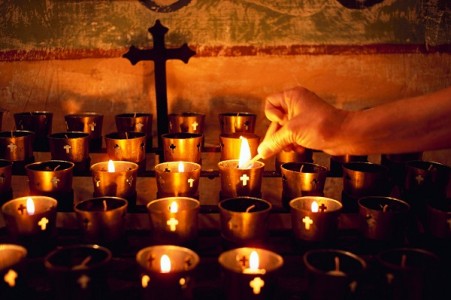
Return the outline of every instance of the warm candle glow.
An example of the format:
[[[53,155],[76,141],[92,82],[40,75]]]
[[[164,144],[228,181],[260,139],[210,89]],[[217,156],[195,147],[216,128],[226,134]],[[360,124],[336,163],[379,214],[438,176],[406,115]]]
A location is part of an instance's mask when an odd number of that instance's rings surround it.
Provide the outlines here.
[[[161,273],[169,273],[171,270],[171,262],[169,258],[169,257],[165,254],[161,256],[160,261],[160,265]]]
[[[313,201],[311,205],[311,211],[315,213],[319,211],[319,207],[317,202],[315,201]]]
[[[247,139],[241,136],[240,135],[241,143],[240,152],[238,168],[243,169],[248,169],[252,167],[252,164],[249,164],[250,160],[252,159],[250,147]]]
[[[108,172],[112,173],[115,172],[115,166],[112,160],[109,160],[108,163]]]
[[[256,251],[252,251],[250,255],[249,262],[249,269],[255,271],[257,271],[259,267],[259,257],[257,252]]]
[[[33,215],[35,212],[35,207],[34,202],[31,197],[29,197],[27,198],[26,207],[28,215]]]
[[[181,173],[185,171],[184,169],[184,165],[183,162],[179,162],[178,167],[178,172]]]
[[[169,209],[171,213],[177,213],[178,211],[178,203],[176,201],[172,201],[174,202],[171,202]]]

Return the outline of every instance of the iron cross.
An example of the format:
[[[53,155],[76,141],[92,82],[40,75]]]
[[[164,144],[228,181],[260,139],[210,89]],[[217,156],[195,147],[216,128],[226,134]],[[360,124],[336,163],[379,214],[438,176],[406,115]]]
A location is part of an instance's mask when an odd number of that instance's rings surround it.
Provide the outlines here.
[[[165,47],[165,40],[164,36],[168,32],[168,28],[163,26],[159,20],[156,20],[155,25],[148,29],[153,38],[153,48],[149,49],[141,50],[133,46],[130,47],[128,52],[123,55],[123,57],[129,60],[134,65],[140,61],[149,60],[154,61],[155,84],[157,112],[157,119],[158,141],[159,153],[162,154],[162,148],[161,135],[167,133],[168,133],[168,112],[167,97],[166,74],[166,61],[172,59],[178,59],[187,64],[191,56],[195,55],[195,51],[189,48],[186,43],[178,48],[169,49]]]

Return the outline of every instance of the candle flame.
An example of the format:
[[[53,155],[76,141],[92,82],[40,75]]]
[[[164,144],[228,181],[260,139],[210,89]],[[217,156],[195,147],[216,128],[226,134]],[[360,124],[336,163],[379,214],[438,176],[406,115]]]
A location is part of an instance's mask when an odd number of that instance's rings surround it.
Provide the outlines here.
[[[35,212],[35,206],[34,202],[31,197],[29,197],[27,198],[26,207],[28,215],[33,215]]]
[[[108,163],[108,172],[112,173],[115,172],[115,166],[113,161],[111,160],[109,160]]]
[[[172,201],[174,202],[171,202],[169,209],[171,213],[177,213],[178,211],[178,203],[176,201]]]
[[[259,257],[257,252],[256,251],[252,251],[250,255],[249,262],[249,269],[253,271],[257,271],[259,268]]]
[[[243,169],[250,169],[252,166],[252,164],[249,164],[250,160],[252,159],[250,147],[247,139],[241,136],[240,135],[241,143],[239,159],[238,168]]]
[[[311,211],[315,213],[319,211],[319,207],[317,202],[315,201],[313,201],[311,205]]]
[[[171,262],[168,256],[168,255],[165,254],[161,256],[160,261],[160,265],[161,273],[169,273],[171,270]]]
[[[179,162],[178,167],[178,172],[181,173],[185,171],[184,169],[184,165],[183,162]]]

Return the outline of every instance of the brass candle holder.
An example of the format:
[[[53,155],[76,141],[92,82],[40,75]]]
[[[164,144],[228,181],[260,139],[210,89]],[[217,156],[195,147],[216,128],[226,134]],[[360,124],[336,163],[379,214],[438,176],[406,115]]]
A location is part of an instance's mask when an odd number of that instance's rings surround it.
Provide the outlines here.
[[[186,245],[194,244],[197,240],[198,230],[198,215],[200,207],[199,201],[195,199],[187,197],[168,197],[151,201],[147,204],[147,208],[149,215],[151,225],[152,237],[153,242],[157,244],[163,244]]]
[[[171,245],[160,245],[158,246],[153,246],[142,249],[136,254],[136,259],[141,271],[141,276],[142,298],[150,300],[190,300],[194,299],[193,291],[194,281],[194,272],[200,260],[198,255],[193,251],[187,248]]]
[[[376,196],[366,196],[368,197],[363,197],[358,200],[359,208],[360,226],[360,230],[365,238],[388,242],[397,242],[402,243],[404,240],[407,228],[409,223],[410,205],[402,200],[390,197]]]
[[[45,251],[53,246],[55,242],[56,230],[57,200],[50,197],[42,196],[31,196],[16,198],[5,203],[2,207],[2,212],[4,217],[7,230],[13,241],[25,246],[28,250],[40,252]]]
[[[140,132],[145,133],[146,137],[146,151],[150,151],[152,148],[152,127],[153,115],[149,113],[139,112],[133,112],[129,113],[116,114],[115,118],[115,122],[116,126],[118,132]]]
[[[234,159],[239,159],[240,155],[241,145],[243,138],[247,139],[251,153],[251,157],[257,156],[257,149],[260,142],[260,137],[252,133],[235,133],[233,134],[224,134],[220,136],[220,147],[221,151],[220,160],[222,161]]]
[[[343,175],[343,164],[354,162],[367,162],[368,160],[368,156],[364,155],[344,155],[340,156],[331,156],[330,159],[330,174],[328,174],[332,177],[342,177]]]
[[[85,242],[90,243],[96,243],[108,246],[113,246],[123,242],[125,238],[126,228],[125,221],[128,204],[127,200],[122,198],[104,196],[106,197],[99,197],[86,200],[77,203],[74,208],[80,225],[82,229]]]
[[[221,134],[244,133],[254,133],[255,129],[256,118],[256,114],[251,113],[247,112],[229,112],[225,113],[221,113],[218,115],[221,133]]]
[[[381,164],[387,167],[389,170],[390,179],[391,185],[396,186],[400,190],[404,187],[405,173],[405,164],[410,161],[417,160],[422,160],[423,154],[422,152],[414,152],[410,153],[388,154],[381,154]]]
[[[77,175],[85,174],[89,172],[90,165],[89,146],[89,134],[85,132],[59,132],[49,135],[49,142],[51,158],[53,160],[60,160],[73,162],[74,166],[73,173]]]
[[[27,250],[21,246],[13,244],[0,244],[0,278],[2,279],[0,282],[0,296],[4,299],[22,299],[26,294],[26,288],[25,277],[26,279],[25,265],[24,261],[27,255]]]
[[[189,133],[202,134],[204,133],[205,119],[205,114],[193,112],[184,112],[180,113],[172,113],[168,115],[169,123],[169,133]]]
[[[434,237],[443,240],[447,240],[451,239],[451,201],[448,197],[446,200],[441,203],[432,202],[427,204],[426,221],[426,228],[429,234]]]
[[[296,162],[300,163],[301,162],[307,162],[312,163],[313,161],[313,151],[310,149],[305,148],[298,146],[296,149],[296,151],[292,150],[283,150],[278,153],[277,154],[275,160],[275,171],[279,174],[281,174],[281,166],[285,163]]]
[[[259,161],[254,162],[250,168],[242,169],[244,168],[238,168],[239,160],[235,159],[236,160],[230,160],[222,161],[218,163],[221,181],[220,199],[234,198],[241,196],[247,196],[261,198],[261,186],[264,167],[264,163]]]
[[[59,211],[72,211],[73,207],[74,195],[72,187],[74,163],[66,161],[54,160],[48,160],[50,161],[37,162],[26,165],[25,167],[28,179],[28,184],[31,195],[35,195],[48,196],[54,198],[58,201],[58,207]]]
[[[328,171],[326,167],[316,164],[305,162],[289,162],[281,165],[282,183],[282,203],[285,208],[289,209],[289,202],[295,198],[305,196],[324,196],[324,191],[323,193]]]
[[[308,279],[308,295],[309,299],[350,299],[358,295],[359,283],[367,266],[366,262],[360,257],[350,252],[334,249],[316,249],[307,251],[303,256],[303,262],[307,269]]]
[[[314,196],[306,196],[292,199],[289,204],[291,208],[291,214],[292,228],[295,238],[305,241],[318,242],[326,242],[334,240],[337,235],[338,230],[339,216],[342,209],[342,204],[338,201],[330,198]]]
[[[15,130],[13,131],[6,131],[0,132],[0,158],[12,161],[13,164],[12,169],[12,173],[15,175],[22,175],[25,173],[24,166],[29,163],[34,162],[33,145],[34,133],[30,131]]]
[[[156,179],[157,185],[157,198],[184,196],[199,199],[199,194],[198,189],[201,169],[201,165],[191,162],[176,161],[170,162],[161,163],[155,166]]]
[[[388,196],[390,189],[388,168],[379,164],[368,162],[351,162],[343,164],[343,187],[342,198],[343,208],[345,212],[358,212],[358,204],[357,202],[359,198],[367,196]]]
[[[163,161],[186,161],[201,164],[201,157],[203,134],[187,133],[170,133],[168,134],[164,134],[161,136],[163,145]]]
[[[14,117],[16,129],[20,130],[24,130],[31,131],[35,133],[35,138],[33,142],[33,151],[49,151],[48,135],[52,133],[52,127],[53,113],[48,111],[32,111],[30,112],[26,112],[14,113]]]
[[[103,119],[103,115],[98,113],[92,112],[81,112],[83,113],[68,114],[64,116],[66,125],[68,131],[80,131],[84,132],[89,133],[89,147],[90,151],[95,152],[101,151],[102,147],[102,135]]]
[[[243,247],[234,249],[221,253],[218,260],[223,273],[223,286],[225,295],[225,299],[231,300],[264,299],[274,299],[277,294],[278,280],[278,271],[283,265],[283,258],[279,255],[273,252],[267,250],[256,248]]]
[[[261,242],[267,237],[267,221],[269,213],[272,208],[272,204],[265,200],[257,198],[247,197],[237,197],[220,201],[218,205],[220,213],[221,229],[221,236],[227,241],[241,246],[254,245]]]
[[[129,209],[134,209],[136,205],[136,200],[137,196],[136,189],[136,183],[138,170],[138,166],[136,163],[124,161],[110,161],[108,162],[100,162],[91,166],[92,179],[94,188],[93,197],[100,197],[109,196],[123,198],[127,200]]]
[[[48,254],[44,259],[44,265],[48,273],[53,291],[56,299],[105,299],[108,295],[107,269],[112,257],[111,251],[106,248],[96,245],[85,244],[87,245],[74,245],[59,247]]]
[[[0,205],[4,203],[9,200],[11,200],[13,196],[12,184],[12,162],[8,160],[0,159]]]
[[[139,167],[139,172],[145,171],[146,167],[146,134],[142,132],[113,132],[105,135],[106,149],[108,156],[111,160],[128,161],[136,163]]]

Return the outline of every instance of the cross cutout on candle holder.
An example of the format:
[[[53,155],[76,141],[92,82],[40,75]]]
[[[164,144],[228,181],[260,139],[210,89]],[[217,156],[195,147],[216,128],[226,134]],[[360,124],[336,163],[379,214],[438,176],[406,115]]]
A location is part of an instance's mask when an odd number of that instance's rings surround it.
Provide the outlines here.
[[[305,216],[302,220],[302,221],[305,225],[305,229],[308,230],[309,230],[311,225],[313,224],[313,220],[308,216]]]
[[[67,155],[68,154],[70,153],[70,149],[73,148],[69,145],[65,145],[63,148],[65,149]]]
[[[249,128],[250,121],[249,123],[249,121],[245,121],[244,126],[245,124],[245,130],[248,130]]]
[[[14,153],[16,151],[17,147],[18,146],[12,143],[7,146],[10,150],[10,153]]]
[[[46,230],[47,226],[47,225],[49,222],[49,220],[45,217],[43,217],[38,223],[38,224],[41,228],[42,231]]]
[[[94,131],[96,126],[96,123],[94,122],[91,123],[87,125],[89,126],[91,131]]]
[[[57,187],[59,182],[60,182],[60,179],[56,177],[53,177],[51,180],[52,183],[55,188]]]
[[[186,269],[189,269],[191,267],[192,263],[192,259],[191,257],[187,257],[184,262],[185,264]]]
[[[149,255],[149,256],[147,260],[149,268],[152,268],[152,265],[155,260],[156,259],[154,255]]]
[[[174,151],[176,148],[177,147],[173,144],[172,144],[168,147],[170,148],[172,153],[174,153]]]
[[[327,207],[323,202],[318,208],[320,212],[323,212],[327,210]]]
[[[196,131],[199,124],[195,121],[194,121],[191,126],[193,127],[191,128],[195,131]]]
[[[243,268],[245,268],[247,264],[248,260],[246,256],[244,255],[237,261],[241,262]]]
[[[15,270],[10,269],[4,276],[4,280],[9,286],[10,287],[14,287],[16,283],[16,280],[18,276],[17,272],[13,271]]]
[[[179,224],[178,220],[174,218],[171,218],[166,222],[170,229],[170,231],[174,231],[176,230],[176,226]]]
[[[198,150],[199,153],[201,150],[201,144],[199,144],[201,143],[197,144],[197,146],[196,146]]]
[[[193,184],[195,180],[192,178],[190,178],[187,180],[189,184],[190,189],[191,188],[193,187]]]
[[[315,189],[317,189],[317,184],[318,186],[319,180],[316,178],[314,178],[311,182],[311,183],[313,187],[313,189],[317,190]]]
[[[77,281],[82,289],[86,289],[90,280],[90,279],[87,275],[83,274],[83,275],[79,277]]]
[[[243,184],[243,186],[246,186],[250,178],[249,177],[247,174],[243,174],[240,178],[240,182],[241,180]]]
[[[144,126],[145,125],[141,123],[137,123],[136,126],[136,128],[139,132],[143,130],[142,129]]]
[[[25,210],[26,212],[26,207],[22,204],[20,204],[18,208],[18,212],[19,210],[22,216],[24,213]]]
[[[420,174],[419,174],[415,177],[415,181],[416,180],[418,185],[421,185],[423,183],[424,179],[424,177]]]
[[[255,277],[254,279],[249,282],[249,286],[253,289],[253,293],[257,295],[260,294],[262,288],[265,284],[264,280],[263,280],[259,277]]]
[[[126,181],[130,186],[132,186],[133,180],[133,176],[131,176],[127,178]]]

